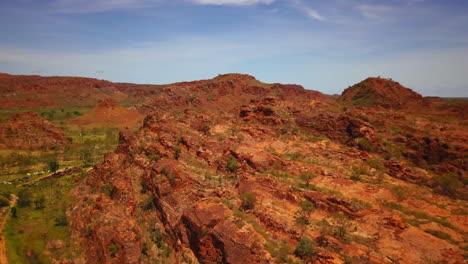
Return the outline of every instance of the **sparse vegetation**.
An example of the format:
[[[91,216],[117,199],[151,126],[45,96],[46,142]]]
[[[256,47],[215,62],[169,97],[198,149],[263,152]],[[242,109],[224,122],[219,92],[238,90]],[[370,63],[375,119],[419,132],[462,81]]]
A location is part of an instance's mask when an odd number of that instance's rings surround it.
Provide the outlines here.
[[[302,172],[304,173],[301,173],[300,177],[304,182],[307,187],[309,186],[309,181],[316,177],[315,176],[315,175],[311,173],[306,172]]]
[[[439,192],[444,195],[451,196],[453,197],[457,195],[457,190],[461,188],[463,188],[464,184],[460,180],[458,175],[454,173],[450,173],[446,174],[440,175],[434,178],[436,185],[439,189]]]
[[[236,159],[231,154],[227,160],[227,162],[226,167],[229,172],[234,173],[235,173],[240,166]]]
[[[315,256],[317,252],[313,243],[310,239],[306,238],[302,238],[297,245],[297,246],[294,252],[297,256],[303,259],[309,260],[313,258]]]
[[[250,192],[245,192],[241,194],[240,194],[239,198],[241,199],[241,209],[245,210],[249,210],[254,208],[256,201],[256,196],[254,193]]]
[[[9,206],[9,201],[6,197],[2,196],[0,196],[0,207],[4,207]]]
[[[438,117],[422,117],[437,112],[439,105],[432,107],[425,113],[413,113],[404,109],[380,107],[355,109],[352,104],[374,105],[375,98],[370,94],[364,94],[345,106],[333,102],[334,98],[302,90],[299,86],[260,83],[249,76],[247,83],[236,84],[246,76],[223,76],[215,80],[152,87],[115,84],[123,102],[148,114],[144,127],[137,131],[124,130],[119,133],[116,129],[71,125],[67,121],[87,111],[72,108],[40,109],[41,114],[63,129],[66,138],[72,143],[63,148],[48,149],[0,150],[0,207],[8,207],[10,194],[19,196],[17,207],[2,210],[9,217],[4,231],[10,263],[45,263],[81,260],[88,251],[81,250],[79,243],[86,239],[87,247],[94,243],[100,256],[118,261],[128,245],[115,235],[114,230],[138,227],[136,238],[142,250],[138,261],[146,263],[196,262],[201,261],[229,262],[235,247],[250,248],[250,254],[262,262],[263,250],[267,250],[277,263],[310,263],[327,259],[327,252],[331,252],[335,261],[351,264],[386,255],[386,261],[397,262],[393,255],[382,252],[382,244],[388,241],[398,248],[408,245],[400,231],[425,230],[440,246],[452,243],[466,250],[461,221],[466,212],[461,194],[466,180],[450,171],[461,172],[458,166],[465,156],[457,147],[463,132],[457,123],[463,108],[437,113]],[[94,101],[99,96],[113,97],[114,87],[101,88],[99,79],[89,83],[102,93],[88,94]],[[412,248],[419,257],[427,250],[411,240]],[[132,93],[144,95],[146,103],[137,100]],[[121,144],[115,153],[102,156],[116,148],[119,139]],[[454,257],[462,251],[452,246]],[[76,241],[71,239],[69,229],[75,232]],[[239,111],[250,111],[245,119]],[[412,120],[417,120],[417,127],[410,127]],[[0,120],[4,112],[17,110],[0,110]],[[440,199],[434,192],[448,196]],[[439,131],[444,136],[434,139]],[[76,169],[82,169],[83,173],[75,173]],[[80,180],[87,173],[89,178]]]
[[[54,173],[58,170],[59,166],[59,164],[57,160],[55,159],[53,160],[52,160],[48,162],[49,170]]]
[[[445,232],[438,230],[428,229],[424,230],[424,231],[432,235],[441,239],[443,239],[451,242],[452,243],[456,243],[456,242],[452,237],[451,235]]]

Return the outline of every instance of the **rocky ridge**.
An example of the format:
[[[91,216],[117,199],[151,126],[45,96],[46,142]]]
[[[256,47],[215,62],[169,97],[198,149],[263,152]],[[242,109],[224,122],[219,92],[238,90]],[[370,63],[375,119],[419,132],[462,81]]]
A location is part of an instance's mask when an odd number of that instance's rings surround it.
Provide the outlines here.
[[[142,127],[136,132],[128,129],[121,130],[119,148],[105,156],[104,161],[96,166],[74,192],[79,201],[69,213],[73,235],[85,250],[86,263],[310,263],[426,263],[430,261],[441,261],[445,263],[464,263],[464,248],[467,228],[465,215],[454,213],[465,208],[463,179],[467,176],[463,156],[466,151],[466,134],[434,133],[425,134],[425,130],[440,131],[438,122],[423,123],[429,119],[404,112],[407,97],[398,93],[393,95],[395,110],[376,107],[347,110],[330,97],[292,85],[260,83],[250,75],[220,75],[212,80],[179,83],[162,88],[158,95],[139,108],[147,114]],[[312,239],[316,249],[305,255],[293,250],[305,238]],[[422,98],[411,91],[408,98]],[[408,127],[408,117],[417,124]],[[454,185],[444,185],[446,179],[452,180]],[[370,98],[381,98],[376,91]],[[456,128],[456,123],[444,124]]]

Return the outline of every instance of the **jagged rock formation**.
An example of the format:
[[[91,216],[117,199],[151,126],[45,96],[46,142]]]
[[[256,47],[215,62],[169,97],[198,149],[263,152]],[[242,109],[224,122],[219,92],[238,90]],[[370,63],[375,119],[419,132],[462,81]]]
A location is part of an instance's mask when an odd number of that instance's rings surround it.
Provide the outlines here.
[[[313,263],[369,263],[425,263],[429,260],[462,263],[467,226],[466,216],[453,213],[464,208],[464,202],[441,196],[428,187],[446,188],[431,167],[411,163],[415,156],[409,153],[418,150],[430,166],[438,166],[456,174],[459,180],[467,176],[463,166],[455,165],[460,156],[449,154],[463,152],[467,135],[447,136],[440,140],[424,140],[424,146],[416,150],[411,142],[417,142],[426,128],[423,123],[408,127],[406,115],[379,107],[344,111],[331,97],[293,85],[264,84],[247,75],[232,74],[219,76],[211,80],[180,83],[161,88],[154,97],[139,108],[148,114],[138,132],[127,129],[121,130],[119,148],[105,156],[104,161],[96,166],[74,191],[78,201],[69,213],[72,234],[83,247],[87,263],[280,263],[288,262]],[[294,253],[294,249],[303,237],[311,239],[317,249],[308,256]],[[464,185],[449,190],[463,194]],[[406,105],[406,99],[399,99],[398,107]],[[399,132],[389,131],[395,125]],[[440,154],[432,154],[435,148]]]
[[[0,149],[40,149],[44,150],[63,149],[66,145],[71,143],[66,138],[62,130],[34,112],[29,111],[20,113],[13,116],[7,121],[3,123],[0,123]]]

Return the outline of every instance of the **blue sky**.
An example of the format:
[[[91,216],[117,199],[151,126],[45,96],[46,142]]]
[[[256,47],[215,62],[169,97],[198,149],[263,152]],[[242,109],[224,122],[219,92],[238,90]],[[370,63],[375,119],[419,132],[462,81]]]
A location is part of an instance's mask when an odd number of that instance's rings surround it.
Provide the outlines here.
[[[464,0],[40,0],[0,0],[0,73],[81,76],[124,82],[163,84],[180,81],[212,78],[218,74],[231,72],[248,73],[265,82],[298,83],[309,89],[318,90],[328,94],[341,93],[343,89],[369,76],[389,77],[425,95],[450,96],[468,96],[468,1]]]

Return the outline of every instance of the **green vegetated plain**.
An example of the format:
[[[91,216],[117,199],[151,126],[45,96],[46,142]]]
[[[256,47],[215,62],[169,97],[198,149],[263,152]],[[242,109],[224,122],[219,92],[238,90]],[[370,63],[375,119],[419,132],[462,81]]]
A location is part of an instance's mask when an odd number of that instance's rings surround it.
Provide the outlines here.
[[[7,201],[13,194],[20,198],[15,207],[10,209],[10,215],[5,209],[2,217],[8,217],[3,233],[6,239],[7,254],[10,263],[52,263],[52,259],[59,260],[81,252],[76,243],[72,243],[68,230],[69,221],[65,213],[74,202],[70,191],[76,186],[76,182],[86,174],[94,163],[101,161],[105,153],[112,151],[118,143],[118,128],[89,128],[70,125],[66,122],[87,112],[89,108],[37,108],[33,109],[0,109],[0,122],[4,122],[16,113],[26,111],[33,111],[62,129],[66,137],[73,143],[62,150],[49,151],[41,150],[0,150],[0,200]],[[52,174],[55,170],[59,171],[77,167],[81,168],[81,172],[76,172],[57,179],[41,179]],[[7,207],[9,203],[0,203],[0,206]]]

